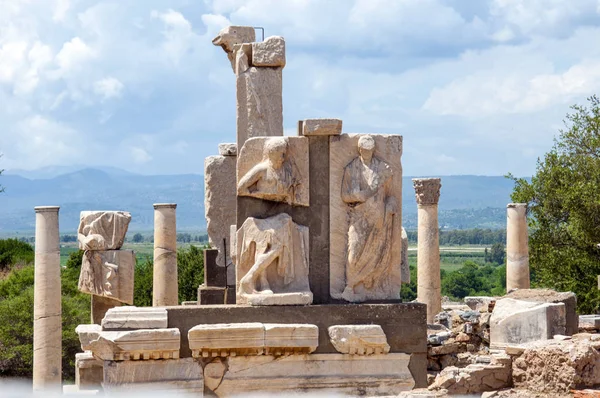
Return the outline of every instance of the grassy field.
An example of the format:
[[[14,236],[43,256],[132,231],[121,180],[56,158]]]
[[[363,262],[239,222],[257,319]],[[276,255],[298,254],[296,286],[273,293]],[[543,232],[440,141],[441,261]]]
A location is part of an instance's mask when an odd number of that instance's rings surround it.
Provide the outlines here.
[[[442,269],[448,272],[456,271],[462,267],[465,261],[469,260],[482,265],[484,264],[484,255],[486,246],[449,246],[445,247],[443,245],[440,249],[440,254],[441,260],[440,265]],[[412,265],[416,266],[417,258],[417,246],[410,246],[408,251],[409,263]]]

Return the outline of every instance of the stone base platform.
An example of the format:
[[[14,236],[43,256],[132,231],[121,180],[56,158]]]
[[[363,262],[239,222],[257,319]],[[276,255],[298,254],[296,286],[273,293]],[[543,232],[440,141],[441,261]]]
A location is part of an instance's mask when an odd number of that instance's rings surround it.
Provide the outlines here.
[[[426,387],[427,347],[426,305],[419,303],[394,303],[390,304],[341,304],[275,307],[269,306],[256,307],[245,305],[227,305],[181,306],[167,307],[169,328],[179,328],[181,335],[180,358],[192,357],[187,336],[190,329],[199,324],[240,323],[249,322],[298,324],[302,323],[318,325],[319,330],[319,345],[314,354],[334,354],[338,353],[331,343],[328,333],[328,327],[336,325],[358,325],[379,324],[387,337],[391,353],[402,353],[410,355],[409,369],[414,379],[416,388]]]

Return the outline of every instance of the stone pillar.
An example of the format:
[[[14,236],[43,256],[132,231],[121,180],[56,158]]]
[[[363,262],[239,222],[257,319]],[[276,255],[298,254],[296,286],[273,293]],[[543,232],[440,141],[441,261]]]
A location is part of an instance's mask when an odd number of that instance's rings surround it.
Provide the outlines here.
[[[427,323],[433,323],[434,316],[441,312],[441,285],[439,239],[438,206],[441,184],[440,178],[413,179],[418,207],[418,232],[417,273],[417,301],[427,304]]]
[[[178,284],[177,263],[176,230],[176,204],[154,204],[154,257],[153,280],[153,306],[173,306],[178,305]]]
[[[58,206],[35,207],[36,217],[35,248],[34,305],[33,361],[33,390],[39,390],[53,389],[61,392],[62,330],[61,297],[60,262]]]
[[[529,262],[528,245],[528,228],[526,215],[527,207],[527,203],[511,203],[507,205],[507,246],[506,285],[507,291],[514,289],[530,289],[530,284]]]

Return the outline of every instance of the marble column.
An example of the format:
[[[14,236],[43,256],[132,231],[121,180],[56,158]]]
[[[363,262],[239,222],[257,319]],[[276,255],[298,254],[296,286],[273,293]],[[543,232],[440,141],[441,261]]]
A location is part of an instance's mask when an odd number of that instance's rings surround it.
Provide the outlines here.
[[[527,203],[511,203],[507,205],[507,244],[506,285],[507,291],[514,289],[526,289],[530,288],[529,258],[528,247],[528,228],[526,215],[527,207]]]
[[[34,306],[33,357],[33,390],[54,390],[61,391],[62,331],[60,263],[59,232],[59,207],[55,206],[35,207],[36,217],[35,246]]]
[[[153,280],[153,306],[173,306],[178,305],[178,285],[177,262],[176,219],[176,204],[162,203],[164,204],[154,204],[154,257]]]
[[[441,310],[441,285],[439,239],[438,206],[441,184],[440,178],[423,178],[419,179],[412,179],[416,195],[416,199],[418,206],[418,241],[417,264],[417,301],[427,304],[427,323],[433,323],[433,319]]]

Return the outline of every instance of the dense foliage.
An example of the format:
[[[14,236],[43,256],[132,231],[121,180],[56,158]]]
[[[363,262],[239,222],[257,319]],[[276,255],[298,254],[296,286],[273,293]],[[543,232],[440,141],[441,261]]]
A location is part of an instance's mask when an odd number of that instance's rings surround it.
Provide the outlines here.
[[[14,264],[25,264],[33,262],[34,256],[34,251],[31,245],[16,239],[6,239],[4,240],[0,240],[0,271],[7,270]]]
[[[440,231],[439,240],[440,245],[444,246],[465,245],[491,245],[497,243],[506,244],[506,230],[502,229],[484,229],[474,228],[476,229],[460,230]],[[417,243],[417,231],[407,231],[409,242],[413,243]]]
[[[552,149],[538,162],[536,172],[530,182],[516,178],[512,201],[529,203],[530,246],[530,261],[533,285],[550,287],[563,291],[574,291],[577,296],[579,313],[596,313],[600,308],[600,296],[597,286],[597,277],[600,273],[600,197],[600,99],[593,95],[588,100],[589,106],[574,105],[565,120],[566,128],[560,131]]]

